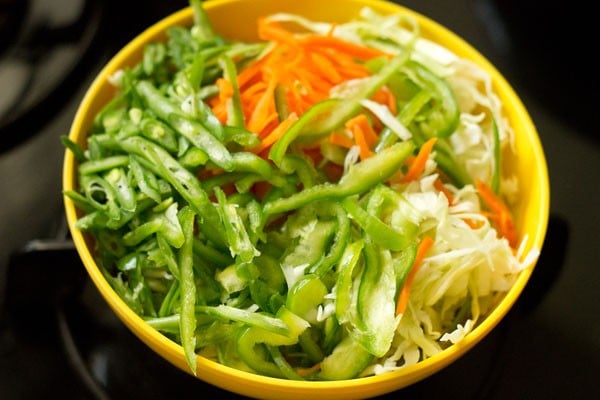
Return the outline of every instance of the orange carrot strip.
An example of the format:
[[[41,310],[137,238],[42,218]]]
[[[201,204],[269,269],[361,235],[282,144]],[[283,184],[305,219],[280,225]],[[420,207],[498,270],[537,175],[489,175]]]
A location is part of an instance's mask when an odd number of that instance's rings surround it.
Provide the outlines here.
[[[325,79],[327,79],[330,84],[336,84],[342,81],[342,78],[340,74],[336,69],[333,63],[326,57],[316,52],[310,54],[311,60],[312,62]]]
[[[375,135],[375,139],[373,143],[376,141],[376,134],[374,134],[366,116],[364,114],[360,114],[348,120],[345,125],[353,134],[355,143],[359,146],[360,150],[360,158],[365,159],[373,155],[370,144],[370,137],[367,136]]]
[[[279,139],[289,128],[298,118],[297,114],[292,112],[288,116],[287,118],[277,125],[277,127],[267,134],[256,148],[252,149],[252,152],[258,154],[269,147]]]
[[[329,143],[342,147],[347,148],[351,148],[354,144],[353,140],[347,136],[341,133],[337,132],[334,132],[330,134],[328,139]]]
[[[452,194],[439,178],[434,182],[434,187],[445,195],[448,200],[448,203],[452,205],[454,202],[454,198]]]
[[[501,237],[505,237],[513,249],[517,244],[517,236],[511,213],[507,206],[505,204],[485,183],[478,179],[477,178],[475,184],[480,196],[490,211],[490,213],[483,213],[495,222],[496,228]]]
[[[335,49],[341,53],[346,54],[354,58],[362,60],[366,60],[387,54],[379,50],[359,45],[331,36],[310,35],[299,40],[299,42],[309,48],[314,47],[327,47]]]
[[[269,79],[268,85],[264,92],[261,94],[260,98],[251,114],[247,124],[248,130],[257,133],[261,132],[266,126],[275,111],[274,96],[274,92],[277,82],[276,76],[272,75]]]
[[[402,287],[398,298],[396,311],[396,315],[402,314],[405,312],[408,302],[411,287],[415,276],[417,272],[421,265],[425,255],[429,249],[430,249],[434,242],[432,238],[426,235],[419,244],[417,249],[417,253],[414,260],[412,268],[407,277]]]
[[[307,368],[298,368],[296,371],[298,375],[303,377],[308,375],[321,369],[321,364],[319,363],[317,363],[311,367]]]
[[[437,139],[435,137],[426,141],[421,147],[417,155],[406,174],[402,179],[404,183],[412,181],[418,178],[422,174],[430,154]]]
[[[264,18],[258,19],[258,34],[259,38],[264,40],[297,45],[297,41],[292,33],[281,26],[278,22],[269,21]]]
[[[352,130],[356,143],[359,147],[360,151],[360,159],[363,160],[372,156],[373,154],[369,146],[365,137],[365,133],[360,125],[353,125]]]

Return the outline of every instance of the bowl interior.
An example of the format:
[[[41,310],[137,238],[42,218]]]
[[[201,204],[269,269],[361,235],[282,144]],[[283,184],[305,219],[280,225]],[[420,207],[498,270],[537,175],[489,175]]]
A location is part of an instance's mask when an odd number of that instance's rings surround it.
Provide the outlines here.
[[[520,183],[520,196],[514,208],[516,226],[520,237],[528,236],[527,249],[534,247],[541,249],[547,226],[549,207],[549,187],[545,157],[535,127],[521,101],[511,87],[494,67],[472,47],[454,34],[430,19],[396,4],[375,0],[288,0],[284,2],[275,0],[212,0],[204,3],[216,31],[227,37],[244,40],[256,40],[256,19],[262,16],[281,11],[301,14],[311,19],[339,22],[354,18],[362,7],[367,6],[382,14],[407,13],[418,20],[424,36],[445,46],[460,56],[470,59],[481,66],[491,75],[495,89],[504,105],[505,112],[515,132],[515,146],[518,157],[504,158],[505,167],[516,175]],[[371,397],[399,389],[431,375],[458,358],[488,334],[509,310],[524,288],[531,274],[531,268],[522,272],[516,283],[490,315],[461,342],[422,362],[398,371],[378,376],[335,382],[303,382],[283,380],[256,375],[233,369],[199,357],[197,375],[200,379],[230,391],[253,397],[302,399],[317,392],[322,399],[342,399]],[[192,8],[187,8],[165,18],[143,32],[119,52],[102,70],[87,92],[77,112],[70,131],[70,139],[84,146],[87,133],[95,115],[114,94],[114,89],[108,82],[108,77],[122,67],[133,65],[140,61],[145,43],[166,39],[165,28],[174,25],[190,25],[192,20]],[[66,215],[77,250],[92,280],[108,304],[129,329],[156,352],[182,370],[189,372],[181,347],[150,327],[126,305],[112,289],[99,271],[92,256],[89,239],[74,227],[78,213],[72,201],[65,197]],[[63,188],[70,191],[76,188],[77,176],[76,165],[73,155],[67,150],[64,161]]]

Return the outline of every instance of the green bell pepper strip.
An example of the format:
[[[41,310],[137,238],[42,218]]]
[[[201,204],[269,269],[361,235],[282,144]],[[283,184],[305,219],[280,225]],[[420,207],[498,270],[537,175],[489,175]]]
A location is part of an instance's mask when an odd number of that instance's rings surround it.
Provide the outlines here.
[[[121,209],[125,212],[131,212],[135,211],[137,204],[134,189],[130,184],[128,175],[123,168],[113,168],[105,174],[105,180],[114,188],[114,192]]]
[[[169,182],[173,187],[190,205],[198,215],[202,221],[199,225],[205,236],[219,246],[226,246],[225,235],[219,217],[213,204],[195,176],[179,164],[167,151],[147,140],[140,137],[130,137],[120,142],[120,146],[126,151],[143,157],[154,164],[160,177]]]
[[[202,0],[190,0],[190,4],[192,8],[193,12],[193,27],[196,40],[202,41],[212,39],[217,36],[212,26],[212,24],[202,4]]]
[[[184,233],[177,217],[177,203],[173,203],[163,212],[154,214],[149,217],[148,221],[128,232],[123,237],[124,244],[128,246],[135,246],[154,233],[160,232],[168,243],[175,248],[180,248],[185,242]]]
[[[395,298],[397,299],[398,294],[404,283],[414,264],[415,259],[417,254],[418,242],[416,241],[409,245],[399,253],[395,254],[392,260],[392,265],[393,263],[396,279],[396,284],[397,290]]]
[[[76,143],[71,140],[67,135],[61,135],[60,138],[62,145],[70,151],[73,155],[76,161],[81,164],[87,160],[84,149]]]
[[[278,347],[274,346],[267,345],[266,347],[270,354],[273,361],[277,366],[281,372],[287,379],[294,380],[304,380],[290,365],[282,354]]]
[[[78,168],[79,173],[83,175],[89,175],[110,170],[114,168],[124,167],[127,166],[129,161],[127,156],[123,155],[117,155],[95,160],[84,161],[80,164]]]
[[[336,222],[329,220],[315,220],[307,225],[313,225],[313,229],[309,233],[301,235],[293,246],[281,261],[281,268],[286,278],[288,287],[292,287],[301,275],[299,269],[306,271],[311,269],[313,265],[317,264],[320,260],[335,232]]]
[[[319,341],[321,335],[320,328],[308,327],[299,337],[299,344],[301,347],[304,354],[302,358],[307,360],[314,364],[319,362],[323,360],[325,356],[324,348],[322,349]]]
[[[223,142],[225,135],[223,126],[219,120],[214,114],[211,108],[197,95],[195,96],[189,96],[186,100],[191,106],[189,111],[189,115],[193,120],[197,121],[213,136],[221,142]]]
[[[171,153],[176,153],[178,149],[178,144],[176,134],[172,128],[163,122],[153,118],[144,117],[140,123],[140,131],[143,136],[155,142],[163,147]]]
[[[239,322],[250,327],[258,328],[263,332],[265,337],[271,336],[276,337],[286,338],[291,334],[290,327],[278,317],[274,317],[266,314],[254,312],[221,304],[216,306],[196,306],[195,311],[197,313],[212,316],[225,321],[230,321]]]
[[[274,97],[275,107],[278,117],[279,122],[281,122],[288,118],[289,114],[289,109],[286,96],[287,90],[284,85],[276,84],[274,91]]]
[[[195,169],[202,166],[206,165],[209,160],[209,158],[206,152],[196,147],[189,147],[177,160],[185,167],[189,169]]]
[[[335,311],[337,319],[341,324],[349,321],[354,318],[352,312],[352,292],[354,270],[359,264],[364,246],[364,240],[360,239],[349,244],[345,250],[338,265],[338,270],[337,283],[334,290],[336,300],[335,307]]]
[[[241,151],[242,152],[237,152],[232,155],[232,159],[233,169],[237,172],[248,172],[253,173],[261,177],[261,179],[272,183],[276,186],[282,186],[284,182],[282,177],[278,176],[276,171],[269,162],[253,153]]]
[[[227,106],[227,125],[237,127],[245,127],[245,120],[242,108],[241,97],[239,87],[237,83],[237,69],[235,64],[231,58],[226,54],[222,54],[219,60],[219,64],[223,70],[223,78],[227,80],[231,85],[233,93],[230,101]]]
[[[235,143],[245,149],[251,149],[258,146],[261,141],[257,135],[250,131],[244,128],[231,126],[224,126],[223,129],[224,138],[223,142],[227,144],[231,143]]]
[[[269,284],[268,282],[262,279],[262,273],[260,278],[250,281],[249,286],[249,294],[254,303],[258,305],[263,311],[275,314],[279,308],[285,304],[285,299],[283,295]]]
[[[152,83],[146,80],[140,80],[135,83],[135,90],[143,100],[145,105],[159,118],[164,122],[168,122],[169,115],[174,114],[183,114],[180,108],[172,101],[163,95],[161,91],[154,87]]]
[[[283,157],[286,153],[291,143],[302,134],[302,133],[311,122],[315,120],[320,120],[342,102],[340,99],[328,99],[319,102],[313,105],[292,124],[288,129],[277,141],[270,149],[268,156],[276,165],[280,166]]]
[[[454,152],[450,144],[446,138],[437,138],[434,148],[436,153],[435,160],[439,167],[453,182],[457,187],[461,188],[468,184],[472,183],[472,178],[463,165],[458,162],[454,156]],[[413,138],[419,148],[429,139],[423,133],[416,129],[413,133]]]
[[[391,255],[387,249],[383,249],[367,236],[364,247],[364,265],[358,290],[356,303],[357,313],[357,320],[352,323],[354,329],[350,329],[350,335],[370,353],[378,357],[384,356],[391,346],[397,323],[395,312],[396,308],[395,295],[397,290],[395,272],[391,265]]]
[[[309,271],[321,277],[330,271],[332,267],[338,263],[342,256],[350,237],[351,224],[347,214],[343,207],[336,203],[331,203],[327,205],[330,206],[335,214],[337,224],[335,230],[335,236],[327,254],[322,257],[317,263],[310,267]]]
[[[410,71],[409,76],[416,79],[416,83],[420,86],[430,91],[433,99],[435,100],[434,111],[428,115],[426,120],[417,122],[419,129],[425,133],[428,137],[436,137],[445,138],[451,135],[456,129],[458,125],[460,112],[457,101],[451,88],[445,80],[437,76],[420,63],[411,60],[406,63],[405,68]]]
[[[263,210],[266,215],[271,215],[296,209],[315,201],[329,199],[338,199],[365,192],[379,183],[387,180],[400,169],[407,157],[412,153],[415,145],[411,142],[400,142],[381,151],[373,156],[353,165],[337,184],[327,183],[316,185],[288,197],[275,199],[264,204]]]
[[[86,197],[80,193],[76,191],[70,190],[65,190],[64,195],[71,199],[77,208],[87,214],[80,218],[82,218],[94,212],[96,208],[92,206]]]
[[[312,324],[316,324],[317,308],[323,301],[324,297],[328,293],[328,289],[319,277],[313,274],[307,274],[295,283],[288,291],[286,302],[286,307],[291,311]]]
[[[373,360],[374,356],[366,350],[348,334],[342,340],[334,349],[332,353],[323,359],[320,365],[321,367],[318,377],[323,380],[342,380],[356,378],[369,364]]]
[[[168,123],[179,133],[200,149],[206,152],[214,163],[225,170],[230,171],[233,167],[231,159],[231,155],[222,142],[215,135],[219,130],[212,132],[203,124],[184,114],[182,110],[173,102],[167,98],[149,82],[144,80],[139,80],[135,86],[136,90],[143,99],[145,104],[162,120]],[[204,103],[200,100],[197,104]],[[210,121],[209,116],[206,120]]]
[[[409,102],[402,108],[397,116],[397,118],[403,126],[409,126],[418,113],[425,104],[431,100],[431,93],[426,90],[421,90],[411,98]],[[398,140],[397,134],[387,127],[385,127],[380,134],[378,141],[374,149],[375,152],[378,152],[394,143]]]
[[[189,66],[184,70],[184,74],[191,89],[197,94],[202,86],[202,82],[204,74],[205,68],[205,54],[201,52],[197,52],[193,57],[193,59]]]
[[[304,189],[314,186],[319,181],[318,172],[310,162],[304,157],[298,154],[286,154],[282,159],[280,166],[280,170],[285,174],[296,174],[301,182]]]
[[[406,240],[402,232],[396,230],[365,210],[357,203],[355,199],[349,198],[344,198],[341,203],[343,207],[354,221],[361,227],[370,238],[380,245],[394,251],[398,251],[404,248]]]
[[[217,268],[223,268],[233,263],[233,258],[229,257],[231,256],[205,243],[201,240],[195,237],[193,246],[195,254]]]
[[[268,354],[262,354],[257,352],[257,348],[262,344],[269,346],[289,346],[298,343],[299,337],[309,326],[307,322],[290,311],[285,307],[281,307],[278,311],[276,320],[280,321],[287,329],[287,333],[283,334],[277,333],[254,326],[243,329],[238,337],[237,344],[237,351],[240,358],[251,368],[257,372],[268,376],[279,377],[285,377],[280,368],[271,360],[267,358]]]
[[[147,317],[143,319],[147,324],[161,332],[178,335],[180,332],[180,319],[181,319],[179,314],[171,314],[167,315],[160,315],[157,317]],[[172,287],[176,288],[178,291],[178,283],[174,282]],[[164,304],[167,300],[167,297],[163,301]]]
[[[172,282],[168,292],[164,297],[160,305],[158,312],[158,317],[163,318],[168,317],[173,315],[174,304],[178,298],[180,291],[180,286],[179,279],[177,279]],[[179,333],[179,319],[177,319],[176,331],[171,333]],[[155,325],[155,328],[159,329],[161,328],[157,328]]]
[[[155,201],[156,203],[160,203],[162,199],[158,182],[155,175],[138,162],[138,157],[130,154],[129,159],[129,166],[135,180],[140,191],[148,197]]]
[[[214,190],[218,202],[217,211],[224,227],[226,236],[232,257],[239,257],[242,262],[249,262],[256,256],[260,255],[260,253],[251,241],[244,223],[236,210],[236,205],[228,203],[224,193],[218,186]]]
[[[177,261],[175,253],[173,251],[172,247],[166,237],[162,233],[156,234],[156,240],[165,262],[169,271],[176,279],[180,279],[180,270]]]
[[[203,124],[188,117],[175,114],[170,114],[168,118],[169,123],[173,126],[175,130],[188,139],[193,145],[206,152],[212,162],[226,171],[232,171],[234,166],[231,154],[222,142],[213,135]]]
[[[196,317],[195,313],[196,301],[196,287],[194,273],[193,248],[194,226],[195,215],[193,211],[190,207],[183,207],[179,214],[180,222],[184,238],[184,241],[178,252],[178,257],[180,273],[180,299],[181,305],[180,316],[180,332],[181,342],[186,360],[193,374],[195,375],[197,366],[195,349],[196,343],[195,331],[196,329]]]
[[[249,327],[245,327],[241,332],[236,341],[237,347],[236,345],[237,353],[243,362],[258,374],[278,378],[285,378],[285,376],[279,367],[273,362],[267,358],[268,354],[268,350],[262,346],[262,352],[260,352],[262,343],[260,339],[263,339],[263,332],[255,328]]]
[[[80,184],[89,204],[97,210],[104,213],[110,220],[119,220],[121,217],[121,212],[117,200],[117,196],[112,186],[103,178],[97,175],[93,175],[89,176],[85,176],[80,179]]]
[[[377,185],[368,196],[365,209],[372,215],[376,216],[381,220],[385,220],[389,225],[403,236],[402,243],[397,250],[400,250],[415,242],[417,233],[422,216],[402,194],[385,185]]]

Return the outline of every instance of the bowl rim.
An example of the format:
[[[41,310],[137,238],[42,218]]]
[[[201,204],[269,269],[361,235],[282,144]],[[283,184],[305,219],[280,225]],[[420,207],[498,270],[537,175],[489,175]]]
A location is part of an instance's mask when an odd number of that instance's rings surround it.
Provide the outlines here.
[[[314,389],[320,389],[319,395],[325,398],[338,398],[341,388],[347,396],[377,395],[408,386],[436,372],[456,360],[479,342],[499,323],[512,307],[528,282],[536,263],[520,272],[513,285],[491,312],[461,341],[418,363],[386,374],[336,381],[295,381],[264,376],[226,366],[198,355],[197,376],[205,381],[232,392],[276,398],[282,395],[292,398],[303,398]],[[384,13],[402,13],[415,18],[428,37],[450,49],[461,57],[467,58],[479,65],[491,76],[494,88],[504,103],[509,103],[510,108],[505,107],[513,124],[520,124],[526,133],[532,157],[535,161],[534,180],[539,183],[539,188],[535,230],[526,247],[541,249],[546,232],[549,215],[549,183],[547,166],[540,138],[528,112],[513,88],[493,65],[471,45],[447,28],[426,16],[398,4],[377,0],[345,0],[363,6],[369,6]],[[96,264],[83,234],[74,227],[79,214],[69,196],[63,196],[68,225],[76,248],[91,279],[111,308],[136,335],[157,353],[184,371],[191,373],[185,362],[182,347],[145,323],[141,317],[134,313],[116,293],[103,276]],[[107,84],[108,77],[122,65],[146,43],[161,35],[167,27],[180,24],[189,25],[194,11],[188,6],[162,19],[149,27],[134,38],[106,63],[86,92],[77,110],[69,132],[69,138],[77,142],[86,137],[90,121],[88,113],[100,88]],[[73,154],[66,149],[63,164],[63,191],[72,190],[76,187],[76,162]],[[204,4],[208,13],[221,6],[234,4],[245,0],[212,0]],[[267,386],[272,393],[265,392]]]

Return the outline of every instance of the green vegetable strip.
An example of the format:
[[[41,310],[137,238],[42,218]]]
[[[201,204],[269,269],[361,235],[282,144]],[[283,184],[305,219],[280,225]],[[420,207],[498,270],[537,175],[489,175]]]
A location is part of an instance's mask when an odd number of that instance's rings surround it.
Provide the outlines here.
[[[226,320],[241,322],[249,326],[260,328],[268,332],[280,335],[288,335],[290,332],[289,328],[284,322],[277,318],[271,317],[267,315],[240,309],[224,305],[220,305],[216,306],[196,306],[196,312],[213,316]]]
[[[353,276],[354,270],[360,260],[364,244],[364,240],[358,240],[348,245],[346,248],[338,266],[338,271],[337,284],[335,288],[336,302],[336,308],[335,310],[338,321],[342,323],[350,321],[353,317],[351,311]]]
[[[355,323],[351,335],[371,354],[377,357],[382,357],[389,350],[396,328],[395,307],[396,279],[394,275],[394,269],[389,267],[390,257],[389,251],[385,251],[367,237],[365,241],[364,254],[364,266],[357,296],[357,315],[358,319]]]
[[[248,233],[242,220],[236,210],[236,206],[227,202],[225,194],[218,186],[215,191],[218,202],[218,206],[217,210],[225,229],[227,239],[232,256],[239,257],[242,262],[250,262],[256,256],[261,255],[254,246],[249,237]]]
[[[383,222],[378,218],[370,214],[359,205],[354,199],[348,198],[342,200],[342,205],[356,223],[377,243],[391,250],[396,251],[404,249],[406,240],[403,234]]]
[[[284,357],[278,347],[272,346],[266,346],[274,362],[279,368],[280,370],[287,379],[296,380],[304,380],[290,365]]]
[[[92,160],[81,163],[79,167],[79,173],[86,175],[96,174],[97,173],[115,168],[127,166],[129,161],[127,156],[122,155],[118,155],[96,160]]]
[[[185,356],[191,371],[196,375],[196,355],[195,351],[196,341],[195,333],[196,327],[195,307],[196,305],[196,285],[194,276],[193,259],[193,247],[194,225],[195,215],[191,208],[185,207],[180,212],[180,218],[185,240],[178,253],[181,282],[181,296],[180,327],[181,341]]]
[[[158,182],[153,174],[141,165],[137,160],[135,156],[129,156],[129,166],[137,183],[137,187],[141,190],[140,191],[153,200],[157,203],[161,203],[161,195],[159,186]]]
[[[293,210],[315,201],[327,199],[337,199],[364,192],[378,184],[387,180],[400,169],[405,160],[412,152],[414,145],[410,142],[402,142],[394,145],[354,165],[340,180],[338,184],[325,183],[311,187],[286,198],[280,198],[265,204],[264,209],[265,214],[273,214]]]
[[[227,125],[241,128],[245,127],[245,121],[243,113],[239,88],[237,82],[237,70],[235,64],[227,54],[225,54],[220,57],[219,62],[223,70],[223,76],[231,85],[233,92],[227,111],[228,118],[227,121]]]
[[[219,218],[214,206],[202,188],[197,178],[184,168],[162,148],[140,137],[131,137],[124,140],[120,143],[123,149],[131,153],[139,155],[145,158],[156,166],[162,178],[168,181],[187,202],[192,206],[194,210],[201,218],[203,222],[200,226],[203,231],[209,239],[219,245],[225,245],[224,234],[219,228],[221,226]]]
[[[168,118],[169,123],[182,135],[194,145],[205,152],[214,163],[226,171],[232,171],[234,167],[232,156],[222,142],[219,140],[199,122],[195,121],[190,118],[171,113]]]

